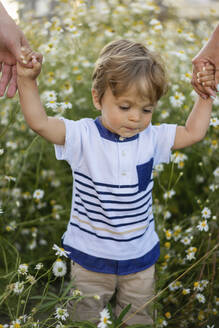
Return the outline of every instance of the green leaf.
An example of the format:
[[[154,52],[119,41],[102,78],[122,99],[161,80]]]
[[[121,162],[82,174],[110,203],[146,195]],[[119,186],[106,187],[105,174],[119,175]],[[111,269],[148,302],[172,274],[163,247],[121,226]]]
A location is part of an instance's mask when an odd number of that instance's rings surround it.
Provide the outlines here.
[[[44,304],[40,305],[37,309],[37,310],[42,311],[48,310],[52,308],[52,307],[56,305],[54,304],[57,304],[57,300],[52,300],[54,301],[50,301]]]
[[[120,324],[121,322],[122,324],[122,321],[125,316],[129,311],[131,307],[131,304],[130,304],[124,308],[120,314],[116,321],[116,325]]]
[[[60,296],[63,298],[68,294],[70,290],[74,285],[75,284],[74,280],[70,281],[69,283],[65,289],[62,295]]]

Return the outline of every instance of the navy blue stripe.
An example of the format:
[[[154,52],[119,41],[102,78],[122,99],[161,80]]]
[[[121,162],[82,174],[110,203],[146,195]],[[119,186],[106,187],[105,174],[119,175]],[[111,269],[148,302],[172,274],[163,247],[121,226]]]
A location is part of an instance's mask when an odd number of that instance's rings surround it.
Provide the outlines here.
[[[127,215],[119,216],[110,217],[104,214],[99,212],[100,211],[96,211],[88,209],[84,206],[84,204],[78,202],[77,205],[79,205],[83,207],[86,211],[87,212],[100,215],[110,220],[122,219],[131,218],[145,214],[145,211],[146,213],[151,206],[152,208],[152,203],[149,205],[147,209],[140,213],[136,213],[131,215]],[[78,208],[75,207],[74,210],[75,211],[79,212]]]
[[[65,250],[69,252],[68,257],[72,259],[72,260],[88,270],[96,272],[106,273],[108,274],[125,275],[138,272],[144,270],[148,268],[156,262],[160,255],[160,251],[159,242],[148,252],[144,255],[138,258],[125,260],[117,260],[107,259],[90,255],[89,255],[74,248],[65,244],[62,239],[62,246]]]
[[[86,187],[96,191],[97,194],[105,195],[120,196],[126,196],[124,197],[129,196],[127,197],[132,196],[134,196],[140,193],[138,192],[140,191],[138,191],[134,193],[117,193],[107,192],[99,191],[94,188],[94,186],[89,185],[80,181],[81,180],[75,179],[74,180],[74,181]],[[153,181],[153,180],[152,178],[149,182],[149,183]]]
[[[151,198],[149,198],[146,202],[139,206],[134,208],[121,208],[123,209],[119,208],[120,209],[112,208],[108,208],[106,209],[101,206],[101,204],[97,204],[86,200],[82,198],[81,198],[79,194],[76,194],[76,197],[79,197],[83,203],[84,203],[94,206],[98,207],[102,209],[107,212],[111,211],[120,212],[133,211],[139,209],[143,207],[148,203]],[[76,201],[74,202],[79,205],[81,204]]]
[[[99,200],[102,203],[120,204],[133,204],[138,202],[139,201],[140,201],[146,197],[147,197],[147,196],[152,190],[152,189],[150,190],[145,194],[141,197],[135,200],[131,201],[124,202],[122,201],[107,200],[103,200],[99,199],[97,195],[91,194],[79,189],[79,188],[76,187],[76,190],[80,193]]]
[[[138,186],[138,183],[133,185],[119,185],[107,184],[98,182],[94,182],[90,177],[83,174],[79,172],[75,171],[74,170],[74,174],[81,176],[91,181],[93,181],[91,182],[95,185],[108,187],[117,188],[134,188]]]
[[[71,222],[70,223],[71,225],[77,227],[78,229],[95,236],[98,238],[103,239],[116,241],[121,242],[126,242],[134,240],[142,237],[148,229],[149,228],[149,224],[148,226],[142,234],[131,238],[123,239],[119,239],[111,237],[101,236],[99,236],[99,235],[95,233],[85,229],[79,226],[78,225]]]
[[[98,219],[94,219],[88,216],[87,213],[80,211],[77,209],[76,211],[80,214],[87,218],[91,221],[102,223],[112,227],[118,227],[127,226],[143,222],[148,220],[148,214],[147,217],[138,221],[129,222],[129,223],[112,224],[102,220]]]

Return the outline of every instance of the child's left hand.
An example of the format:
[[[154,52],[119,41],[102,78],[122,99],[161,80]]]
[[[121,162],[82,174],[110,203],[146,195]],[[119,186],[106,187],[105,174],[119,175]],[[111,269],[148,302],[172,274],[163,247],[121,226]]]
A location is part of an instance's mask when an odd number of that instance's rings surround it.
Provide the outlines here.
[[[197,73],[197,79],[198,83],[202,84],[202,86],[206,87],[210,87],[211,89],[216,90],[215,83],[215,70],[214,66],[209,63],[207,63],[203,68],[203,70],[202,71]]]

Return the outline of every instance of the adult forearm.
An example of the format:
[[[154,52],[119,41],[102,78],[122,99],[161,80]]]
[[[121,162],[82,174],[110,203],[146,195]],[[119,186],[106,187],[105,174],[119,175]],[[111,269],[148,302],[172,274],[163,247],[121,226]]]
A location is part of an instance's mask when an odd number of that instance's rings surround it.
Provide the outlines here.
[[[8,16],[8,14],[3,5],[0,0],[0,17],[1,19],[5,17],[6,16]]]
[[[10,22],[13,21],[13,20],[6,10],[0,0],[0,25],[3,25],[5,22],[10,21]]]
[[[212,106],[212,99],[210,98],[206,100],[203,99],[199,97],[198,98],[186,122],[185,126],[187,131],[190,135],[192,139],[195,142],[202,140],[205,136],[208,129],[211,116]]]
[[[219,48],[219,24],[218,24],[215,29],[213,33],[211,35],[208,41],[200,51],[195,57],[193,60],[193,63],[196,63],[197,60],[200,59],[208,60],[215,65],[218,60],[219,62],[219,52],[218,54]]]
[[[31,80],[20,79],[18,76],[18,88],[21,106],[24,117],[27,123],[31,129],[40,134],[40,132],[47,123],[48,122],[48,118],[44,109],[41,103],[40,98],[38,92],[37,82],[35,80],[29,81]]]

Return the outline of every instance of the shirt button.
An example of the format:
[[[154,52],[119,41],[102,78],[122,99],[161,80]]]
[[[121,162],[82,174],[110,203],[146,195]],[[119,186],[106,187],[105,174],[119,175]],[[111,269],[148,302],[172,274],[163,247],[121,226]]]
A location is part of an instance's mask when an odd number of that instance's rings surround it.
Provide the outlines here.
[[[126,156],[126,151],[123,150],[122,152],[122,156]]]
[[[126,176],[127,175],[126,172],[122,172],[121,174],[122,176]]]
[[[120,141],[124,141],[125,139],[125,138],[120,136],[119,139]]]

